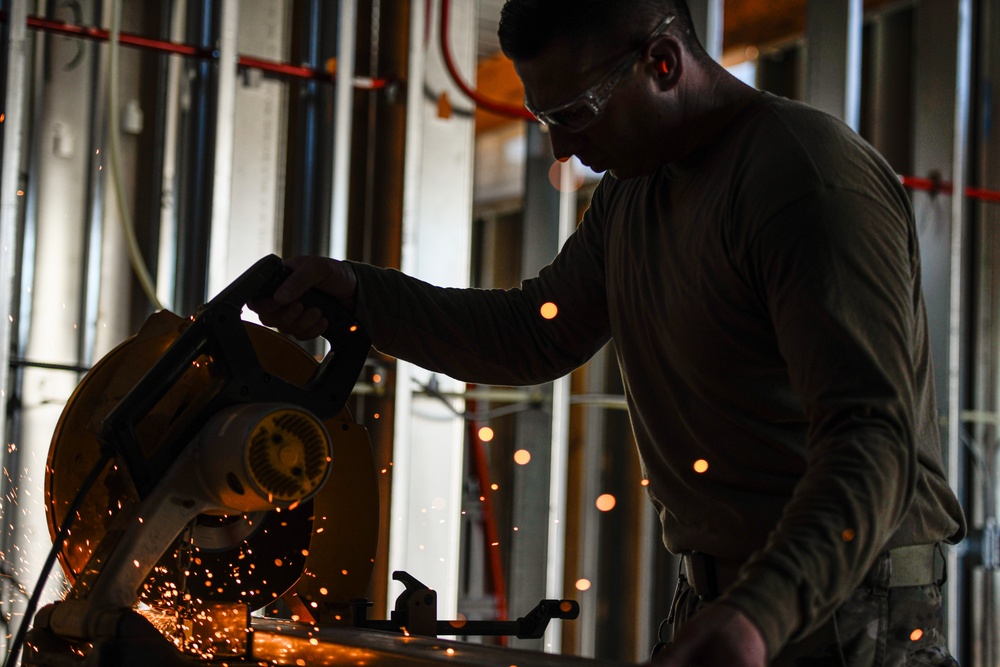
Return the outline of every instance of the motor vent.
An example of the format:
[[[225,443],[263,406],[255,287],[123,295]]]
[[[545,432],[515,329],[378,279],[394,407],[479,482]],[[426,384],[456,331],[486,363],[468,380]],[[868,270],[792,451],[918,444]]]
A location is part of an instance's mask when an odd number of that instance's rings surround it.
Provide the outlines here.
[[[305,499],[315,492],[326,479],[331,463],[329,437],[322,423],[310,413],[297,409],[283,408],[269,413],[253,428],[247,453],[248,469],[252,479],[267,496],[269,501],[277,503],[292,503]]]

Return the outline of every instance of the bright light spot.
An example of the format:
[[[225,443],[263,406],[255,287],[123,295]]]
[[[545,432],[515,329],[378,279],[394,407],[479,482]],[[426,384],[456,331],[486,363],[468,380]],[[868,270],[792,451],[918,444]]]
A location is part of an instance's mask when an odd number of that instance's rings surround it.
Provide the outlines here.
[[[923,630],[918,628],[912,631],[910,635],[910,639],[915,642],[920,640],[923,636]]]
[[[319,590],[320,594],[324,596],[328,595],[328,589],[324,587],[321,587]]]
[[[274,562],[276,566],[280,567],[284,564],[283,563],[282,559],[278,558],[277,557],[274,561]]]
[[[531,458],[531,454],[526,450],[522,449],[518,450],[514,453],[514,460],[517,464],[521,465],[525,465],[529,463]]]
[[[577,580],[575,584],[576,589],[580,591],[586,591],[591,587],[591,583],[588,579],[582,578]]]
[[[607,512],[614,508],[616,504],[616,500],[614,496],[610,494],[602,494],[597,499],[595,504],[598,509],[603,512]]]
[[[491,427],[485,426],[479,429],[478,434],[479,439],[483,442],[489,442],[493,439],[495,435],[494,431]]]
[[[848,528],[843,531],[841,536],[844,542],[851,542],[855,537],[855,530]]]
[[[704,473],[708,470],[709,466],[708,462],[704,459],[700,459],[695,462],[693,468],[698,474]]]
[[[455,653],[455,649],[448,647],[445,652],[449,655],[454,655]]]
[[[491,488],[493,491],[497,491],[499,488],[498,484],[494,483],[492,485],[491,483]]]
[[[561,192],[574,192],[580,189],[584,181],[584,177],[580,170],[576,169],[571,161],[562,160],[564,161],[555,161],[550,168],[549,175],[550,184],[557,190]],[[563,170],[569,170],[568,178],[564,179]]]
[[[467,618],[463,613],[458,613],[456,619],[449,622],[452,627],[457,628],[461,628],[465,626],[467,622]]]
[[[647,479],[642,479],[640,483],[644,487],[649,485],[649,480]]]
[[[374,417],[376,420],[380,418],[380,414],[378,413],[374,413],[373,417]]]
[[[381,382],[383,377],[379,374],[377,373],[372,376],[372,379],[373,383],[377,384]]]
[[[353,332],[357,331],[358,328],[357,325],[352,325],[349,330],[349,331]]]
[[[546,302],[541,306],[540,311],[541,315],[544,319],[551,320],[557,316],[558,312],[558,308],[555,303],[550,302]]]
[[[20,197],[24,195],[24,191],[20,189],[18,189],[16,193],[18,197]]]
[[[559,609],[564,613],[569,613],[572,609],[572,605],[569,601],[565,600],[560,602]]]

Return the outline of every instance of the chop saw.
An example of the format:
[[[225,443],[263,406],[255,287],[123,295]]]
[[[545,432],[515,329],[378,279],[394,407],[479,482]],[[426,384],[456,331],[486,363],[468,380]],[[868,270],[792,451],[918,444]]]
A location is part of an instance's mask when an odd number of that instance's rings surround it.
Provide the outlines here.
[[[240,319],[247,301],[271,294],[288,274],[278,256],[265,257],[189,318],[162,311],[151,316],[137,335],[121,344],[91,369],[67,403],[51,441],[45,485],[48,520],[54,540],[65,521],[74,522],[57,555],[72,588],[66,599],[43,608],[35,617],[23,664],[35,667],[90,665],[439,665],[564,665],[581,660],[437,639],[437,635],[492,634],[540,637],[551,618],[575,618],[579,610],[572,600],[545,600],[517,621],[441,621],[436,618],[436,592],[403,571],[392,576],[406,585],[389,620],[368,619],[365,595],[372,575],[379,526],[377,475],[366,430],[354,422],[345,405],[366,361],[371,342],[351,316],[329,297],[312,292],[303,300],[322,309],[330,325],[324,335],[332,350],[319,362],[295,343],[271,330]]]

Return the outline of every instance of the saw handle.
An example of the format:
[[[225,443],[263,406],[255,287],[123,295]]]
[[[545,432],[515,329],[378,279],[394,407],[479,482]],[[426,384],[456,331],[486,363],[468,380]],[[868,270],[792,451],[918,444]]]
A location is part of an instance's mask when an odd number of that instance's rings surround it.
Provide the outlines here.
[[[357,338],[358,325],[355,318],[341,302],[331,295],[313,287],[298,299],[305,308],[316,308],[320,310],[328,324],[326,330],[320,335],[329,342],[334,350],[340,349],[345,345],[353,343]],[[263,285],[261,289],[251,300],[272,296],[274,292],[291,274],[293,270],[283,264],[279,264],[272,277]]]
[[[264,371],[240,315],[249,301],[271,296],[290,271],[275,254],[260,259],[239,277],[196,311],[190,323],[132,389],[114,406],[102,422],[97,438],[121,455],[138,496],[145,499],[213,414],[227,407],[257,402],[280,402],[299,406],[311,412],[321,420],[333,418],[343,410],[364,367],[370,347],[370,339],[346,309],[331,296],[314,289],[302,300],[321,309],[330,324],[323,334],[332,347],[304,387],[286,382]],[[201,355],[210,355],[220,367],[220,385],[210,399],[185,413],[185,418],[172,425],[159,447],[150,453],[140,446],[136,432],[137,426]]]

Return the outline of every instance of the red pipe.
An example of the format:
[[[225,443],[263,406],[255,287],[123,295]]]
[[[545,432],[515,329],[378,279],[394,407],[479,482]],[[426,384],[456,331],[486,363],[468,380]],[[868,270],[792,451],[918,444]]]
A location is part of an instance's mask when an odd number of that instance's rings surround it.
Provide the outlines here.
[[[464,82],[455,66],[447,37],[449,24],[450,0],[442,0],[441,19],[441,46],[445,64],[455,84],[477,105],[496,114],[533,121],[535,117],[522,106],[513,106],[487,99]],[[218,59],[219,55],[217,50],[193,46],[181,43],[149,38],[131,33],[121,32],[119,36],[119,44],[157,52],[209,59]],[[264,71],[283,76],[332,82],[336,75],[323,70],[247,56],[239,55],[238,66]],[[36,16],[28,16],[26,21],[27,27],[45,32],[98,41],[109,41],[109,31],[102,28],[76,25]],[[953,194],[953,184],[936,179],[907,176],[899,176],[904,187],[933,193]],[[1000,204],[1000,192],[981,188],[966,187],[964,192],[967,197]],[[354,88],[373,90],[385,87],[388,83],[387,79],[354,77]],[[7,22],[7,14],[3,11],[0,15],[0,22]]]
[[[217,58],[218,54],[210,49],[195,47],[189,45],[147,38],[128,33],[121,32],[119,36],[119,43],[126,45],[144,49],[192,57],[209,58]],[[80,26],[34,16],[27,16],[27,27],[34,29],[78,38],[91,39],[97,41],[108,41],[110,37],[108,30],[94,27]]]
[[[472,467],[479,483],[482,502],[483,525],[486,541],[486,554],[489,565],[496,609],[497,620],[508,620],[508,615],[506,583],[501,556],[498,530],[491,498],[492,492],[487,461],[483,442],[479,436],[479,423],[470,419],[467,423]],[[466,399],[466,410],[472,412],[476,410],[475,400]],[[467,390],[475,389],[475,385],[468,384]],[[500,643],[506,645],[506,639],[501,636]]]
[[[448,38],[448,33],[450,6],[450,0],[442,0],[440,31],[440,42],[444,61],[451,78],[464,94],[468,97],[478,106],[493,113],[504,116],[532,121],[536,121],[535,117],[523,106],[515,106],[488,99],[480,93],[472,88],[462,79],[453,61]]]
[[[954,187],[952,183],[943,181],[935,178],[924,178],[909,176],[900,176],[899,178],[904,186],[912,189],[924,191],[934,194],[941,193],[949,195],[953,193]],[[984,201],[996,203],[1000,203],[1000,192],[980,188],[966,187],[964,192],[967,197]]]
[[[191,46],[186,44],[149,38],[129,33],[121,32],[119,36],[119,44],[162,53],[209,59],[218,59],[219,55],[218,50]],[[237,66],[255,69],[283,76],[332,82],[336,79],[335,75],[324,70],[288,64],[254,57],[239,55]],[[107,41],[111,38],[107,29],[76,25],[29,15],[26,22],[28,27],[36,30],[73,37],[98,41]],[[354,88],[373,90],[385,87],[389,81],[385,79],[376,79],[364,77],[354,77]]]

